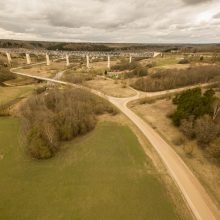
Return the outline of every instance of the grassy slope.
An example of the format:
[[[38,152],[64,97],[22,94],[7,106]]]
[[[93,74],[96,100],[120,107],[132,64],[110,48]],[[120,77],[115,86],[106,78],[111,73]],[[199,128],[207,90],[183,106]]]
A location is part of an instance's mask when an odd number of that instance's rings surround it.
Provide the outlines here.
[[[71,142],[64,144],[63,149],[55,158],[45,161],[35,161],[30,159],[24,153],[18,140],[19,123],[17,119],[9,118],[0,118],[0,154],[5,156],[0,162],[0,219],[9,220],[30,220],[41,219],[39,220],[75,219],[101,219],[105,220],[130,219],[178,219],[166,193],[160,182],[156,177],[157,173],[147,159],[135,136],[128,127],[119,125],[112,122],[105,122],[99,123],[96,129],[88,135],[79,138]]]
[[[174,58],[159,58],[157,59],[156,60],[156,65],[157,67],[161,67],[166,65],[177,64],[178,61]]]
[[[27,96],[29,94],[30,94],[34,87],[33,85],[26,85],[28,86],[11,87],[1,87],[0,85],[0,105],[3,104],[4,104],[13,100],[20,97]]]

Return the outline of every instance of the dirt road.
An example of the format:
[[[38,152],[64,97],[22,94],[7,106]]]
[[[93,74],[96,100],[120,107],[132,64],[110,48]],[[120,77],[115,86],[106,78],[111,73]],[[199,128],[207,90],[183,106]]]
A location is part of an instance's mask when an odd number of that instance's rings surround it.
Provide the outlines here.
[[[198,180],[179,156],[172,148],[172,147],[165,142],[159,134],[142,119],[127,107],[127,104],[129,101],[137,99],[139,96],[138,94],[137,96],[123,99],[119,98],[109,97],[109,101],[119,108],[141,131],[149,141],[156,150],[160,156],[167,168],[170,174],[177,184],[190,207],[193,213],[197,219],[205,220],[209,220],[220,219],[220,215],[219,211],[212,201],[208,194]]]

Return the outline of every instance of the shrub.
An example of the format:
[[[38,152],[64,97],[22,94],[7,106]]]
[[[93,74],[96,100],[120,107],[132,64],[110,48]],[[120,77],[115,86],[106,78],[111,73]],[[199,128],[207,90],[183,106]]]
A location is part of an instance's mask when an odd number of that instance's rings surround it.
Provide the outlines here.
[[[141,67],[136,67],[132,72],[133,75],[138,77],[147,76],[148,75],[148,71],[147,68],[142,67],[140,66]]]
[[[192,156],[194,150],[194,146],[192,144],[188,144],[184,146],[184,151],[188,156]]]
[[[177,63],[180,64],[189,64],[190,62],[190,61],[186,59],[182,59]]]
[[[36,94],[40,94],[46,91],[47,87],[45,86],[40,86],[36,88],[35,91]]]
[[[198,142],[203,146],[207,145],[217,137],[218,132],[216,124],[213,121],[209,115],[206,115],[196,120],[195,127],[195,134]]]
[[[87,74],[83,73],[74,73],[71,71],[67,72],[69,71],[65,72],[64,78],[63,76],[64,81],[70,82],[76,84],[81,84],[86,81],[92,80],[93,78],[93,74],[91,73]]]
[[[53,149],[57,149],[54,147],[54,148],[48,145],[48,142],[44,139],[42,137],[43,133],[41,132],[40,128],[34,127],[29,131],[27,139],[28,141],[27,147],[28,145],[28,150],[30,154],[33,158],[40,159],[47,159],[52,157],[53,155],[53,151],[55,154],[55,150]]]
[[[152,104],[156,102],[157,100],[157,98],[153,97],[145,97],[140,99],[139,100],[139,104],[142,104],[140,105],[145,104]]]
[[[174,143],[172,144],[179,146],[185,143],[185,138],[181,136],[176,137],[175,140],[174,138],[172,142]]]
[[[122,88],[126,88],[127,86],[127,82],[124,80],[121,81],[121,86]]]
[[[85,134],[94,128],[96,124],[96,115],[106,113],[116,114],[117,110],[107,101],[85,90],[79,89],[65,89],[61,91],[55,89],[53,90],[49,90],[47,94],[44,93],[35,95],[28,99],[24,105],[21,111],[24,120],[23,127],[24,135],[25,133],[28,148],[27,148],[32,157],[39,159],[44,159],[52,157],[59,149],[60,142],[70,140],[75,137]]]
[[[15,79],[16,77],[16,75],[10,72],[8,68],[2,67],[0,65],[0,83],[4,82],[5,81],[12,80],[10,79]]]
[[[215,158],[220,159],[220,138],[218,138],[216,139],[210,143],[210,146],[208,147],[208,151],[212,157],[213,156]]]
[[[181,122],[180,129],[187,138],[192,139],[195,137],[194,122],[194,118],[195,117],[191,116],[187,119],[183,119]]]
[[[3,117],[10,116],[10,113],[8,108],[4,108],[3,110],[0,106],[0,117]]]
[[[124,60],[123,60],[119,63],[118,63],[110,68],[113,70],[123,71],[126,70],[134,70],[135,68],[140,66],[140,64],[138,63],[139,62],[133,61],[130,63]]]

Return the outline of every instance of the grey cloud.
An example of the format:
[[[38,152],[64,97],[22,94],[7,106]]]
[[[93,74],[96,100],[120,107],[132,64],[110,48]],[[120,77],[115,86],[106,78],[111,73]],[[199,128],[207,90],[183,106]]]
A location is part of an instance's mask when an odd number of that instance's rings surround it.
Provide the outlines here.
[[[142,0],[135,2],[134,1],[120,2],[113,0],[103,1],[95,1],[96,3],[92,7],[85,5],[80,4],[76,4],[75,7],[71,7],[63,11],[58,8],[51,8],[50,10],[46,9],[45,11],[45,15],[48,21],[52,25],[56,26],[60,26],[71,28],[77,28],[85,26],[96,28],[102,28],[107,29],[120,28],[124,26],[134,22],[142,17],[146,16],[145,13],[145,8],[146,2]],[[65,1],[64,5],[68,3],[68,1]]]
[[[171,42],[216,41],[216,36],[220,36],[219,28],[216,28],[218,24],[218,14],[216,8],[220,7],[220,0],[213,0],[208,4],[198,4],[204,2],[209,0],[197,1],[184,0],[185,4],[183,4],[183,0],[172,0],[172,3],[166,0],[159,0],[155,1],[149,0],[82,0],[68,0],[56,1],[56,5],[53,0],[33,0],[29,1],[21,0],[8,0],[4,2],[4,8],[0,7],[0,38],[19,38],[39,40],[77,41],[108,42]],[[203,21],[203,13],[208,11],[213,11],[210,19]],[[193,4],[195,7],[188,7]]]
[[[220,19],[220,12],[216,14],[212,17],[218,19],[219,17]]]
[[[203,3],[209,2],[213,0],[183,0],[183,2],[187,4],[192,5]]]

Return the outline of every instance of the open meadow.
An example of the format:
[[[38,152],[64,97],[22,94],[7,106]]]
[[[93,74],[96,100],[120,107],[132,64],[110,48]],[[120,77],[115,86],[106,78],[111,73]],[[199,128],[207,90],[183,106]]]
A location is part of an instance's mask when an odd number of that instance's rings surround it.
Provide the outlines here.
[[[49,160],[43,161],[34,160],[28,157],[25,152],[19,134],[19,119],[8,117],[0,118],[0,180],[0,219],[9,220],[16,218],[16,220],[55,219],[138,219],[180,219],[175,210],[170,200],[159,179],[158,173],[152,165],[150,160],[146,156],[135,136],[129,128],[113,122],[103,122],[99,123],[96,129],[90,133],[73,141],[62,144],[62,151],[55,157]]]

